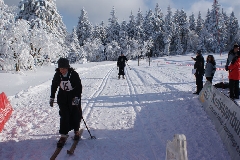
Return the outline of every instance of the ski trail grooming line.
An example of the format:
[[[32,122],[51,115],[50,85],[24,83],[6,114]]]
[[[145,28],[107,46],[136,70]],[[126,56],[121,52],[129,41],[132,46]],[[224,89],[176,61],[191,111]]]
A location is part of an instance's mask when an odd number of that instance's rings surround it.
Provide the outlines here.
[[[146,75],[150,78],[156,83],[161,83],[161,81],[153,75],[141,70],[137,70],[137,72],[135,69],[135,73],[139,76],[137,77],[141,77],[138,75]],[[164,118],[167,116],[163,114],[162,111],[157,110],[158,115],[162,115],[158,117],[161,117],[161,119],[166,119],[168,118]],[[156,135],[163,144],[165,144],[164,140],[163,142],[161,137],[162,136],[160,136],[158,131],[156,130],[154,130]],[[141,79],[142,83],[144,84],[148,84],[149,86],[153,85],[148,82],[149,81],[142,81],[143,80],[145,79],[143,78],[139,78]],[[147,117],[151,117],[149,116],[149,112],[143,112],[146,113]],[[140,101],[138,97],[136,97],[138,100],[139,103],[141,100]],[[152,123],[151,124],[152,127],[150,128],[154,128],[154,127]],[[170,130],[174,130],[174,126],[173,128]],[[145,98],[147,98],[146,100],[148,101],[148,97]],[[134,90],[136,89],[135,87]],[[144,120],[143,122],[145,122]],[[147,125],[149,125],[148,123]]]
[[[106,85],[109,78],[111,74],[115,67],[112,67],[103,78],[101,83],[98,88],[99,89],[95,91],[92,95],[87,98],[89,100],[87,100],[85,108],[84,107],[83,112],[86,116],[84,117],[88,118],[89,114],[91,113],[92,107],[95,102],[92,102],[91,104],[91,99],[94,98],[98,97],[103,90]]]
[[[131,81],[131,79],[128,75],[126,78],[127,79],[127,83],[129,87],[130,97],[132,97],[131,100],[132,100],[133,108],[136,113],[137,117],[139,117],[141,125],[143,126],[141,127],[145,129],[143,129],[144,134],[144,138],[148,140],[149,144],[152,144],[150,138],[149,140],[149,136],[147,136],[147,133],[145,128],[147,127],[144,126],[143,119],[142,121],[140,114],[139,116],[139,112],[136,108],[136,104],[137,105],[141,104],[139,102],[139,100],[138,100],[131,95],[136,95],[136,92],[134,87]],[[156,160],[157,158],[158,160],[158,157],[153,147],[155,146],[151,145],[150,147],[153,154]],[[128,72],[127,70],[127,73],[129,76]]]

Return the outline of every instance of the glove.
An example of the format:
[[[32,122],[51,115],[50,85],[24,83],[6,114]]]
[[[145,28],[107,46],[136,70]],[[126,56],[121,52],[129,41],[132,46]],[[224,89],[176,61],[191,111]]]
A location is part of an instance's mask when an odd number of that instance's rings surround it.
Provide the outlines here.
[[[225,70],[228,71],[228,66],[225,66]]]
[[[73,98],[72,105],[78,105],[80,100],[78,97],[74,97],[76,98]]]
[[[55,98],[50,98],[50,99],[49,103],[51,107],[53,107],[54,99]]]
[[[214,73],[212,73],[211,75],[213,78],[214,74]]]

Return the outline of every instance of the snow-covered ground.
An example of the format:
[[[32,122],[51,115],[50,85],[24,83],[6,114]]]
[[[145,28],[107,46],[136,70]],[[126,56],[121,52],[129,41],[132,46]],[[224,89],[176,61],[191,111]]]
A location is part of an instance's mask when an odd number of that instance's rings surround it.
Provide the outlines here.
[[[187,150],[189,160],[230,160],[230,157],[220,138],[213,124],[203,109],[198,99],[197,95],[192,94],[195,90],[195,78],[192,74],[193,62],[190,57],[196,55],[187,55],[183,56],[172,56],[153,59],[150,65],[146,60],[141,60],[139,67],[137,61],[129,61],[125,71],[126,75],[126,79],[117,79],[117,71],[116,62],[100,62],[72,65],[77,71],[82,79],[83,89],[82,102],[83,116],[90,130],[91,134],[98,139],[93,140],[89,139],[90,135],[82,121],[81,128],[85,128],[81,139],[75,151],[74,155],[70,156],[66,154],[73,141],[69,138],[66,144],[57,158],[60,160],[74,160],[78,159],[95,160],[164,160],[166,155],[166,147],[167,141],[173,139],[174,134],[184,134],[187,139]],[[50,158],[54,151],[59,137],[58,131],[59,127],[59,117],[57,103],[53,108],[49,106],[49,101],[51,80],[54,73],[55,66],[38,68],[35,72],[31,71],[18,73],[6,72],[0,72],[0,92],[5,92],[9,99],[14,110],[11,117],[0,134],[0,160],[46,160]],[[228,82],[228,72],[221,70],[217,70],[212,84],[223,81]],[[217,67],[222,69],[226,59],[226,54],[220,55],[216,54]],[[71,137],[74,132],[69,132]]]

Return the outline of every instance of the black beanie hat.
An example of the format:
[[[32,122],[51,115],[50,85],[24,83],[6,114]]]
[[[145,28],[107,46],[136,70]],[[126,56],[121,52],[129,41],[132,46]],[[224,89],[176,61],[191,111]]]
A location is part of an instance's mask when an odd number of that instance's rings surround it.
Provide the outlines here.
[[[197,52],[197,54],[201,54],[201,50],[197,50],[196,54]]]
[[[238,48],[240,46],[237,44],[238,43],[234,44],[234,48]]]
[[[69,62],[68,59],[64,58],[60,58],[58,61],[58,68],[70,68]]]

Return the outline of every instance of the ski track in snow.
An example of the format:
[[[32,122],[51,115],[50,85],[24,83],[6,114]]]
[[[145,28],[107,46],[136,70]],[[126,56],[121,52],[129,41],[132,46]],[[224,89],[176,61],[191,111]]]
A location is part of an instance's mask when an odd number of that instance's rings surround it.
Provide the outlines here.
[[[174,134],[185,134],[187,139],[188,158],[191,160],[217,160],[222,159],[226,160],[230,159],[228,154],[220,139],[218,134],[210,120],[203,109],[196,96],[192,94],[195,83],[193,75],[187,70],[180,69],[184,73],[178,72],[177,68],[171,67],[174,63],[167,66],[147,66],[148,62],[140,62],[145,66],[137,66],[135,61],[129,61],[130,68],[126,65],[126,79],[117,79],[118,70],[115,62],[106,65],[98,65],[93,67],[77,69],[81,78],[83,86],[82,104],[83,116],[92,135],[96,137],[96,140],[89,140],[89,134],[83,122],[81,122],[81,128],[84,128],[82,139],[78,144],[73,156],[68,156],[65,151],[70,148],[72,142],[70,137],[66,144],[57,158],[62,160],[69,159],[79,159],[96,160],[100,159],[109,160],[115,159],[134,160],[165,160],[166,146],[168,140],[172,140]],[[50,94],[50,90],[51,80],[39,85],[20,92],[14,96],[9,97],[14,110],[12,115],[1,134],[0,141],[0,159],[24,160],[27,159],[35,160],[49,159],[54,151],[58,137],[59,121],[58,107],[56,103],[53,108],[49,106],[48,102]],[[74,132],[69,132],[71,137]]]

